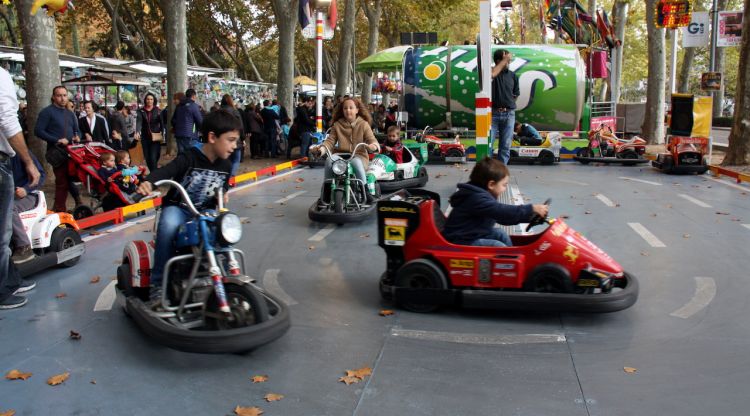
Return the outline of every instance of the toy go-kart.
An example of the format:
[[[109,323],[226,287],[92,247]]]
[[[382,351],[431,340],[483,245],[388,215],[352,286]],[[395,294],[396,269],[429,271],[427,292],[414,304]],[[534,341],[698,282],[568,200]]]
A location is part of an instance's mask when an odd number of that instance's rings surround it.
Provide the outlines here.
[[[422,187],[427,183],[429,178],[426,169],[424,165],[427,158],[427,147],[426,143],[407,142],[403,144],[403,162],[398,164],[388,156],[383,154],[378,154],[370,162],[367,172],[368,177],[372,176],[378,183],[382,192],[391,192],[400,189],[414,187]]]
[[[538,162],[543,165],[551,165],[560,161],[560,150],[562,146],[562,135],[558,132],[548,132],[541,144],[534,146],[522,145],[516,137],[512,142],[510,150],[510,163],[524,163],[531,164]]]
[[[703,174],[708,171],[708,139],[700,137],[671,136],[668,138],[667,151],[659,153],[654,161],[652,161],[652,166],[666,173],[694,173]]]
[[[380,281],[381,296],[408,310],[416,312],[430,312],[443,305],[456,305],[471,308],[504,309],[527,309],[535,311],[610,312],[626,309],[636,302],[638,294],[638,282],[633,276],[623,271],[622,267],[599,248],[569,227],[564,221],[536,217],[531,220],[527,229],[546,223],[548,227],[538,235],[512,235],[513,247],[484,247],[455,245],[446,241],[440,232],[446,218],[439,207],[439,195],[423,190],[409,190],[400,192],[378,203],[379,244],[387,253],[387,268]]]
[[[309,209],[308,214],[311,221],[342,224],[353,222],[360,222],[368,218],[375,211],[375,204],[368,203],[366,194],[370,193],[372,199],[380,198],[380,188],[373,175],[367,175],[367,183],[363,183],[354,173],[354,168],[351,162],[360,146],[368,147],[366,143],[357,144],[352,153],[330,153],[332,178],[325,180],[321,187],[321,193],[319,199],[314,202]]]
[[[149,302],[151,268],[154,258],[154,242],[132,241],[125,246],[121,264],[117,270],[117,299],[126,312],[147,335],[156,341],[176,350],[203,353],[228,353],[245,352],[271,341],[283,335],[290,326],[288,307],[276,298],[255,285],[255,281],[245,274],[243,251],[232,246],[241,240],[242,226],[239,217],[224,208],[222,188],[217,188],[218,211],[198,212],[184,189],[179,183],[169,180],[155,182],[154,186],[168,185],[176,188],[182,197],[183,204],[192,214],[192,218],[180,227],[176,238],[177,252],[166,263],[162,285],[162,298],[156,303]]]
[[[459,136],[456,136],[451,139],[440,138],[432,134],[432,127],[426,127],[423,131],[415,135],[414,140],[418,142],[425,142],[427,145],[428,162],[461,163],[466,163],[466,153],[465,146],[459,140]]]
[[[583,164],[587,164],[591,162],[604,163],[621,163],[627,166],[632,166],[641,163],[646,163],[649,161],[644,156],[646,148],[646,141],[640,137],[636,136],[630,139],[622,139],[615,136],[610,127],[606,126],[602,126],[597,130],[590,131],[588,135],[588,146],[579,150],[574,158]]]
[[[37,256],[32,260],[15,265],[21,277],[26,277],[55,266],[68,267],[74,266],[85,251],[85,247],[79,234],[79,227],[71,214],[65,213],[54,213],[47,210],[45,195],[40,191],[35,191],[31,194],[36,195],[37,201],[36,205],[30,210],[20,213],[20,217],[28,237],[32,244],[32,248]]]

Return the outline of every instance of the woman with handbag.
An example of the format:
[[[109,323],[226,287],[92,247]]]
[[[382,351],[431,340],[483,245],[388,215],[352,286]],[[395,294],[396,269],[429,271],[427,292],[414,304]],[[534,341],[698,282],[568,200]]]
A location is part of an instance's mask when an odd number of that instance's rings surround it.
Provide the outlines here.
[[[152,172],[158,168],[157,164],[160,157],[161,149],[161,144],[163,141],[163,130],[161,113],[156,103],[156,99],[155,95],[151,93],[147,93],[144,98],[143,107],[137,111],[137,117],[135,135],[135,139],[141,141],[145,160],[148,168]]]

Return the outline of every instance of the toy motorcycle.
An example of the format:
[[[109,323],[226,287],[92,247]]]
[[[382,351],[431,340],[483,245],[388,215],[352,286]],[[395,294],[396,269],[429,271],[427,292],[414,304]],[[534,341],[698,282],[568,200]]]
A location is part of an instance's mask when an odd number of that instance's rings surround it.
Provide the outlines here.
[[[38,201],[33,208],[19,214],[28,238],[36,255],[35,259],[16,265],[21,277],[26,277],[55,266],[73,267],[78,261],[86,249],[78,232],[79,228],[72,215],[65,213],[55,213],[48,211],[44,193],[40,191],[33,191]]]
[[[276,339],[285,333],[290,325],[289,311],[286,305],[256,285],[254,280],[245,274],[243,251],[232,246],[242,238],[242,224],[238,216],[224,208],[222,187],[217,189],[218,209],[199,212],[192,203],[186,191],[179,183],[169,180],[155,182],[154,186],[168,185],[177,189],[184,205],[193,217],[180,227],[176,237],[177,253],[166,262],[163,279],[161,298],[154,302],[149,302],[151,269],[154,259],[154,242],[132,241],[123,250],[122,263],[117,270],[117,297],[124,310],[148,336],[168,347],[184,351],[204,353],[228,353],[245,352]]]
[[[588,137],[589,141],[587,147],[579,149],[574,159],[583,164],[587,164],[591,162],[608,163],[621,163],[627,166],[632,166],[641,163],[646,163],[649,161],[644,156],[646,148],[646,141],[640,137],[636,136],[630,139],[623,139],[616,137],[609,126],[601,126],[599,129],[590,131]]]
[[[367,147],[366,143],[357,144],[352,153],[335,153],[330,155],[331,163],[332,178],[325,180],[321,188],[320,198],[310,206],[308,216],[313,221],[340,224],[354,222],[360,222],[368,218],[375,210],[376,204],[368,202],[367,194],[369,193],[372,199],[380,198],[380,188],[373,175],[368,175],[366,184],[356,176],[351,162],[355,156],[357,149],[361,146]]]

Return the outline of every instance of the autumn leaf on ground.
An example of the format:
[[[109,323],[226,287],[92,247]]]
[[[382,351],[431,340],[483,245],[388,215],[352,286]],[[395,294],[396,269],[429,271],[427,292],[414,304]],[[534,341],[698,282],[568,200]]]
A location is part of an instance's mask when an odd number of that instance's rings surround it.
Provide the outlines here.
[[[253,383],[260,383],[264,382],[268,380],[268,376],[266,375],[255,375],[257,376],[253,376],[251,379]]]
[[[359,378],[361,380],[363,380],[366,376],[370,376],[372,373],[372,369],[368,367],[364,367],[359,369],[353,370],[347,370],[347,376]]]
[[[360,382],[361,381],[359,378],[351,376],[343,376],[339,378],[339,381],[344,383],[348,385]]]
[[[237,406],[234,410],[235,415],[240,416],[258,416],[264,413],[262,409],[258,407],[243,407]]]
[[[684,234],[683,233],[683,238],[689,238],[691,237],[690,234],[686,234],[688,233]]]
[[[15,415],[15,411],[11,409],[8,410],[3,412],[0,412],[0,416],[13,416]]]
[[[56,293],[55,298],[57,298],[59,299],[67,297],[67,294],[64,292],[62,292],[57,294]]]
[[[731,215],[727,212],[724,212],[718,211],[715,213],[718,215]]]
[[[94,236],[99,235],[103,234],[102,233],[98,231],[93,230],[89,232],[89,235]]]
[[[284,395],[272,393],[269,393],[265,395],[264,398],[267,402],[271,402],[278,401],[284,398]]]
[[[275,207],[272,205],[267,205],[266,208],[268,209],[272,209]]]
[[[305,189],[301,186],[295,186],[295,189]]]
[[[655,213],[650,214],[651,217],[655,217],[658,215]]]
[[[284,206],[288,204],[285,202],[280,202],[279,205]]]
[[[568,215],[564,214],[559,216],[561,217],[560,218],[564,219],[568,219],[571,217]]]
[[[280,213],[278,213],[273,216],[275,217],[284,217],[284,214]]]
[[[249,218],[245,217],[241,217],[240,220],[241,220],[241,224],[247,224],[251,223],[251,220]]]
[[[33,373],[24,373],[16,369],[14,369],[5,374],[5,378],[9,380],[25,380],[31,377]]]
[[[97,384],[95,379],[92,379],[90,382],[90,384],[95,385]]]
[[[637,372],[637,369],[632,367],[624,367],[623,370],[627,373],[632,374]]]
[[[616,202],[615,207],[620,207],[621,206],[618,202],[617,204]]]
[[[731,221],[738,222],[742,221],[741,220],[740,218],[731,218]]]
[[[387,310],[381,310],[379,313],[380,316],[389,316],[394,315],[394,312],[395,311],[386,309]]]
[[[79,340],[83,337],[78,332],[71,330],[70,331],[69,338],[75,340]]]
[[[648,256],[650,255],[646,252],[641,252],[641,254],[640,252],[641,256]]]
[[[299,178],[299,177],[295,179],[295,182],[300,183],[304,182],[304,179],[303,178]]]
[[[69,372],[66,372],[61,374],[50,377],[47,381],[47,384],[51,386],[55,386],[61,384],[66,381],[69,377]]]
[[[448,176],[445,174],[439,173],[435,175],[435,178],[439,178],[444,176]]]
[[[122,264],[121,260],[114,260],[113,263],[115,265],[120,265]]]
[[[586,214],[591,214],[591,211],[586,210],[585,213]]]
[[[368,233],[363,233],[359,235],[359,238],[369,238],[370,236],[370,234]]]
[[[94,276],[90,279],[90,283],[93,284],[99,283],[101,279],[100,276],[96,275],[98,276]]]
[[[308,251],[309,250],[311,251],[315,249],[315,246],[312,246],[312,245],[308,247]]]

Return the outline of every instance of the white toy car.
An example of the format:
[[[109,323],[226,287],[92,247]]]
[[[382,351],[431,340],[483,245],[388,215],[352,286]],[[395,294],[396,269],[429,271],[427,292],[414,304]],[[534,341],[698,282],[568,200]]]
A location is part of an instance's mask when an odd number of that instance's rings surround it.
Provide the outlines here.
[[[562,135],[558,132],[548,132],[543,136],[544,140],[540,145],[534,146],[522,146],[515,137],[512,143],[510,151],[510,163],[521,163],[532,164],[537,161],[541,164],[546,165],[551,165],[560,161],[560,152],[562,145]]]

